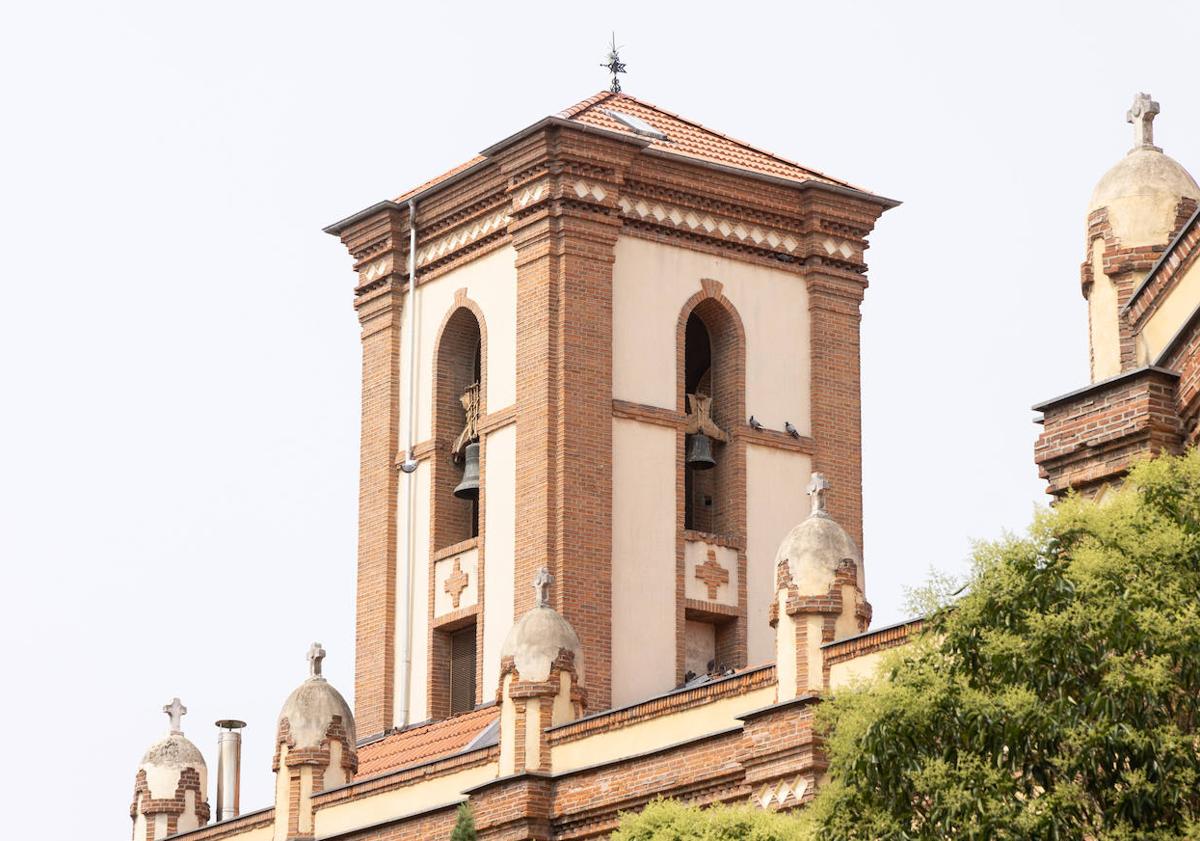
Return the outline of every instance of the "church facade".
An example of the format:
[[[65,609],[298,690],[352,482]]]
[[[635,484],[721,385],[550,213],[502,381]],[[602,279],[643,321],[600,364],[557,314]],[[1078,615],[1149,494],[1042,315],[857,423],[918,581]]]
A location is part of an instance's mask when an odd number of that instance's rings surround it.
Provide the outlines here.
[[[865,253],[874,224],[895,202],[747,145],[625,94],[605,91],[501,141],[451,172],[330,226],[354,260],[354,303],[362,328],[362,439],[354,708],[321,676],[322,648],[313,645],[308,676],[286,700],[277,725],[275,802],[258,811],[239,811],[235,722],[224,722],[215,810],[209,810],[206,761],[181,731],[179,702],[168,705],[172,731],[142,758],[131,808],[135,841],[446,838],[460,802],[470,802],[481,839],[606,838],[624,812],[660,796],[790,810],[812,798],[826,768],[811,726],[820,697],[872,673],[883,651],[906,643],[920,622],[871,630],[862,547],[859,309],[867,287]],[[1135,107],[1140,145],[1096,188],[1083,281],[1091,319],[1094,385],[1046,403],[1037,459],[1053,493],[1093,492],[1117,480],[1132,457],[1192,441],[1200,274],[1191,272],[1198,191],[1188,175],[1151,144],[1148,99]],[[1085,417],[1130,394],[1117,433]]]

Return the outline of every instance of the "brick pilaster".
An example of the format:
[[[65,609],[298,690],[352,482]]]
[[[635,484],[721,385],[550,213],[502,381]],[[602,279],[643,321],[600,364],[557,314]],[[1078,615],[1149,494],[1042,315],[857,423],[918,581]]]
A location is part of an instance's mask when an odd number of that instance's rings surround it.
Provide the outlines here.
[[[343,231],[340,236],[355,258],[359,279],[355,292],[355,305],[362,328],[362,398],[360,464],[359,533],[356,625],[355,714],[358,731],[367,738],[393,726],[394,704],[398,534],[397,511],[400,475],[394,465],[400,446],[401,379],[400,375],[402,306],[407,282],[401,274],[406,258],[407,215],[388,207]]]
[[[860,308],[866,286],[865,277],[817,265],[806,270],[811,326],[811,386],[812,436],[814,440],[813,470],[822,472],[830,479],[835,490],[829,501],[830,514],[863,549],[862,518]]]

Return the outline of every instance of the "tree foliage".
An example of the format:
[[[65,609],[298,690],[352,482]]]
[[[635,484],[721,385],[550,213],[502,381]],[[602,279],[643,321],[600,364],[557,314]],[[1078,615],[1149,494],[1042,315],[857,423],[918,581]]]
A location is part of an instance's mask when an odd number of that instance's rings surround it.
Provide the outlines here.
[[[659,799],[651,802],[641,813],[623,813],[619,829],[611,835],[612,841],[736,841],[801,841],[808,838],[797,818],[788,815],[769,812],[746,806],[715,806],[703,809],[685,805],[676,801]]]
[[[1122,490],[1099,505],[1072,498],[1037,519],[1028,536],[979,546],[966,592],[932,616],[922,640],[892,655],[882,681],[842,693],[820,709],[832,776],[806,815],[816,837],[832,839],[1095,839],[1101,841],[1200,838],[1200,455],[1194,452],[1181,458],[1158,458],[1135,467]]]
[[[465,802],[459,805],[456,816],[456,822],[450,837],[450,841],[476,841],[477,837],[472,809],[469,803]]]

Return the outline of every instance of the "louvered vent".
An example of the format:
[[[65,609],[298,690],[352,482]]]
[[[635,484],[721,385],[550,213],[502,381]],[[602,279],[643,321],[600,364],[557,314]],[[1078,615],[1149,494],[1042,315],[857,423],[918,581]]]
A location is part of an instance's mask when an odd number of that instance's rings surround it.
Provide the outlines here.
[[[475,701],[476,652],[476,630],[474,623],[450,635],[450,713],[455,714],[473,709]]]

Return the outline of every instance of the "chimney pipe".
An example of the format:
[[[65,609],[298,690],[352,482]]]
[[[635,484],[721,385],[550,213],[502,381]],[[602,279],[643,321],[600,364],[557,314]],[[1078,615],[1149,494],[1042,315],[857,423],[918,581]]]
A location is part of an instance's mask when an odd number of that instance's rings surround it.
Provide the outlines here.
[[[215,725],[220,729],[218,740],[218,759],[216,805],[216,821],[222,821],[238,817],[240,808],[240,775],[241,729],[247,726],[245,722],[237,720],[218,720]]]

